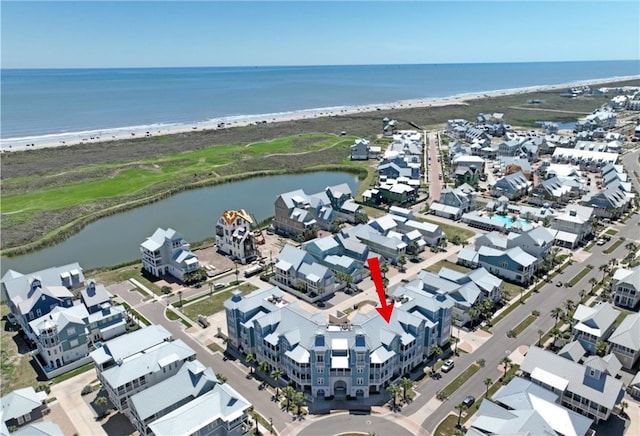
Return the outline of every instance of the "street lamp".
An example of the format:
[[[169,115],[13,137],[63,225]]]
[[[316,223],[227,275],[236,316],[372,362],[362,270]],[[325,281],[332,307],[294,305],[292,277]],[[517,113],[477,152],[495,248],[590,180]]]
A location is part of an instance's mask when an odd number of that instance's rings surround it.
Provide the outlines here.
[[[269,417],[270,427],[270,432],[273,433],[273,418]]]

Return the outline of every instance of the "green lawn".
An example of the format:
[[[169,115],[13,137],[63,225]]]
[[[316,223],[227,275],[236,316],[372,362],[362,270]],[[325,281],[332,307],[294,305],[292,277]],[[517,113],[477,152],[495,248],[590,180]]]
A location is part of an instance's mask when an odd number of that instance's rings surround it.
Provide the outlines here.
[[[442,390],[441,393],[448,397],[452,394],[459,388],[472,376],[481,368],[475,363],[470,366],[462,373]]]
[[[67,380],[75,376],[91,370],[95,368],[94,363],[88,363],[78,368],[53,378],[52,381],[55,383],[59,383],[63,381]]]
[[[502,288],[506,299],[509,300],[514,297],[519,295],[521,291],[525,289],[524,287],[516,284],[505,281],[503,281]]]
[[[454,434],[458,420],[458,415],[450,414],[440,423],[432,435],[436,436],[451,436]]]
[[[157,295],[162,295],[161,288],[142,275],[141,270],[141,263],[137,262],[135,264],[111,270],[97,272],[93,275],[90,271],[88,274],[98,282],[103,283],[107,285],[126,281],[132,278],[138,281]],[[148,294],[145,292],[140,290],[141,293]],[[132,283],[131,285],[132,289],[134,286]]]
[[[466,273],[472,271],[472,269],[465,266],[454,263],[445,259],[437,262],[425,268],[425,270],[434,273],[438,273],[441,268],[445,267],[462,273]]]
[[[232,290],[227,290],[203,299],[185,306],[181,309],[183,314],[195,321],[200,313],[205,316],[208,316],[223,310],[223,303],[232,296]],[[244,283],[237,287],[243,296],[258,288],[249,283]]]
[[[613,236],[617,234],[619,232],[616,229],[610,228],[608,229],[607,229],[605,233],[608,235]]]
[[[438,221],[420,217],[416,219],[421,222],[427,222],[441,226],[442,231],[446,234],[448,240],[452,239],[454,235],[458,235],[462,240],[466,240],[472,237],[476,234],[475,232],[466,228],[450,224],[446,224]]]
[[[593,265],[587,265],[567,283],[568,287],[572,287],[576,284],[587,274],[593,269]]]

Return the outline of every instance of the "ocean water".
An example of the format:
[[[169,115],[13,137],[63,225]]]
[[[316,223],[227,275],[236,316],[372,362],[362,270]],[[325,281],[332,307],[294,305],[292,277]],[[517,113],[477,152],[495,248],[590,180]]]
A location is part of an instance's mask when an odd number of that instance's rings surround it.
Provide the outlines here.
[[[18,70],[1,69],[0,96],[0,137],[4,139],[158,124],[187,124],[225,117],[292,112],[322,108],[340,108],[517,88],[558,84],[584,80],[602,79],[640,74],[640,64],[636,61],[582,62],[400,65],[272,67],[151,68]]]

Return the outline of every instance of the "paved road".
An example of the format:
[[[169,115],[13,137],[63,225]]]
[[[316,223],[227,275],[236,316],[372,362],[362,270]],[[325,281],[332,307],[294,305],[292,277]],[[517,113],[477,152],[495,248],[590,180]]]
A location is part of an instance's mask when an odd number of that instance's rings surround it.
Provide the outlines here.
[[[428,134],[429,156],[431,160],[427,162],[429,170],[429,199],[432,201],[436,201],[440,198],[441,182],[438,176],[442,174],[441,165],[438,159],[439,153],[437,146],[437,132],[432,132]]]
[[[316,420],[310,425],[302,429],[290,434],[297,434],[301,436],[325,436],[351,432],[368,432],[368,434],[403,436],[414,436],[415,432],[393,422],[386,417],[380,417],[369,415],[352,415],[346,414],[332,415]]]

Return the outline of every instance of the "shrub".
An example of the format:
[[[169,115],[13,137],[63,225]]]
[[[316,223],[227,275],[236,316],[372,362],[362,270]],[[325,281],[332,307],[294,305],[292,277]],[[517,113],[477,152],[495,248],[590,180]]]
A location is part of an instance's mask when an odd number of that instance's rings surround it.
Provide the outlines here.
[[[90,393],[94,390],[92,385],[89,384],[89,385],[84,386],[81,391],[81,395],[86,395]]]

